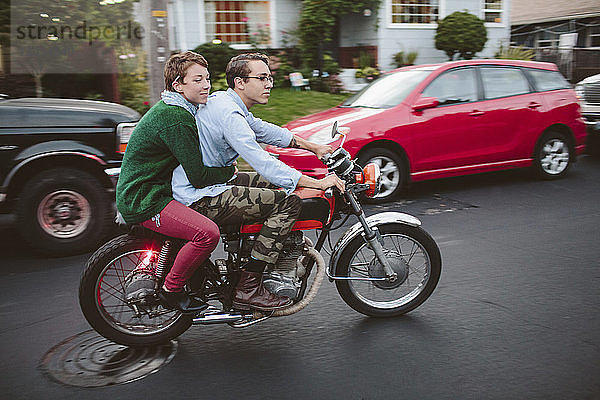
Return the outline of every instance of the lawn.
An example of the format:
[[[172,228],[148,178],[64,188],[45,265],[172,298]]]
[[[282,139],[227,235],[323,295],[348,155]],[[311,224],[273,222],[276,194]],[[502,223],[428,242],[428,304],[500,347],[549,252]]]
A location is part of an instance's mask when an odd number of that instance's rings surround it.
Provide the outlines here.
[[[322,92],[312,91],[295,91],[290,89],[278,88],[272,90],[268,105],[256,105],[252,107],[251,111],[253,115],[264,120],[281,126],[282,125],[297,118],[336,106],[346,99],[349,95],[334,95]]]

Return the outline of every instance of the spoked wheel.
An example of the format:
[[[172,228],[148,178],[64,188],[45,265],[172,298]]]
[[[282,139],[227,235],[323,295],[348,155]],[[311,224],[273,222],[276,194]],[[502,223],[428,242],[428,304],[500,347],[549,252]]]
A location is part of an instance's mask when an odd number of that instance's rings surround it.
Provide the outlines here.
[[[154,290],[152,284],[144,288],[146,296],[131,302],[131,283],[136,274],[147,274],[150,279],[155,268],[161,246],[156,240],[126,235],[122,235],[108,242],[94,253],[88,262],[81,278],[79,293],[80,306],[86,319],[97,332],[108,339],[121,344],[132,346],[150,345],[163,343],[180,335],[191,326],[191,318],[175,311],[164,309],[158,302],[153,294]]]
[[[534,158],[534,167],[537,175],[543,179],[556,179],[564,176],[571,165],[572,161],[572,148],[565,135],[560,132],[551,131],[542,136],[536,147]]]
[[[441,274],[441,259],[439,248],[429,234],[419,227],[396,224],[390,224],[378,227],[384,241],[383,245],[389,264],[397,275],[396,281],[382,280],[365,280],[371,278],[385,278],[385,272],[380,262],[361,236],[356,237],[347,247],[340,257],[336,270],[336,275],[365,279],[363,280],[336,280],[337,289],[345,302],[357,311],[369,316],[382,317],[396,316],[409,312],[423,303],[433,293]]]

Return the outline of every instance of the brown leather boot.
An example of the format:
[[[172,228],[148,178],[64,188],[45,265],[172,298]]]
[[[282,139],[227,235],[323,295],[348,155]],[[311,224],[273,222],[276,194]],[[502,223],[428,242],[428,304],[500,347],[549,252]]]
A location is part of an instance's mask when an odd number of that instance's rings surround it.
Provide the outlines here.
[[[275,295],[270,292],[262,285],[262,273],[246,271],[242,271],[240,279],[235,289],[233,300],[233,307],[240,309],[254,309],[262,311],[269,311],[286,307],[292,304],[292,300],[287,297]]]

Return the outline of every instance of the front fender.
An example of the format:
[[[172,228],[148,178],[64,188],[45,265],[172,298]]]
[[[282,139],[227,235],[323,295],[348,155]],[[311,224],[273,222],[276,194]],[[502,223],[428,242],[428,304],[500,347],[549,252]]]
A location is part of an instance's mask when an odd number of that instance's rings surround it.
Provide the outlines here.
[[[408,214],[396,212],[385,212],[381,213],[375,214],[365,218],[370,228],[392,223],[401,224],[417,227],[421,225],[421,221],[417,218]],[[357,222],[344,233],[335,244],[329,261],[328,272],[329,276],[334,276],[335,272],[335,267],[341,255],[347,246],[354,238],[363,233],[364,230],[360,222]]]

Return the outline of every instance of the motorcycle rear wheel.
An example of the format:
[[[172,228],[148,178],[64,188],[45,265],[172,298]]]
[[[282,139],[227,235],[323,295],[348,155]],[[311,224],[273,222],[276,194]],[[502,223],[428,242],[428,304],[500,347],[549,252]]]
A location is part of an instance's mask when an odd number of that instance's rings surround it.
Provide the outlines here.
[[[378,317],[391,317],[401,315],[413,310],[424,302],[433,292],[439,280],[441,272],[441,257],[439,249],[432,237],[421,228],[399,224],[387,224],[378,227],[384,241],[383,247],[394,271],[398,273],[399,278],[397,282],[356,280],[336,280],[336,287],[343,300],[356,311],[369,316]],[[384,277],[383,269],[372,250],[370,250],[362,236],[357,236],[348,245],[341,255],[336,268],[336,276],[364,278]]]
[[[143,314],[139,317],[125,300],[126,292],[125,278],[148,257],[156,255],[160,251],[162,243],[158,240],[125,234],[112,239],[96,251],[88,261],[80,279],[79,295],[80,307],[88,323],[102,336],[114,342],[129,346],[146,346],[160,344],[176,338],[188,329],[192,322],[190,317],[175,311],[165,309],[157,303],[149,308],[153,315]]]

